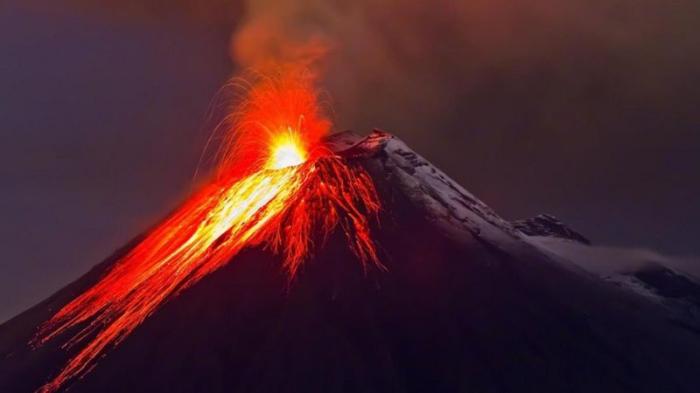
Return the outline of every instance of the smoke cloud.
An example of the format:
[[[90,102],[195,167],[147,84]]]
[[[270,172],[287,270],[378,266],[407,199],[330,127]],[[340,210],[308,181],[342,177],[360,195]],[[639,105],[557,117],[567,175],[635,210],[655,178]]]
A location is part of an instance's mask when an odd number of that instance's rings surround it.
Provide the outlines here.
[[[478,138],[479,130],[489,127],[489,133],[522,137],[535,128],[556,139],[573,138],[582,146],[594,144],[600,136],[592,123],[613,104],[638,105],[647,100],[668,102],[668,98],[688,89],[685,83],[699,62],[688,54],[698,42],[689,32],[694,29],[692,15],[700,15],[700,7],[689,0],[670,7],[651,1],[542,1],[535,4],[509,1],[376,1],[264,0],[246,2],[246,17],[232,38],[232,54],[238,64],[247,67],[270,61],[326,58],[323,86],[333,95],[339,126],[365,130],[373,125],[382,125],[407,134],[419,142],[434,146],[436,128],[450,127],[454,132]],[[459,118],[463,127],[453,126]],[[584,125],[588,132],[578,132]]]
[[[259,69],[273,67],[283,64],[297,64],[301,66],[315,67],[325,58],[334,40],[332,32],[322,17],[332,13],[333,9],[321,1],[304,1],[300,2],[286,1],[268,1],[264,0],[247,2],[247,14],[243,22],[233,35],[231,42],[231,51],[234,62],[240,66]]]

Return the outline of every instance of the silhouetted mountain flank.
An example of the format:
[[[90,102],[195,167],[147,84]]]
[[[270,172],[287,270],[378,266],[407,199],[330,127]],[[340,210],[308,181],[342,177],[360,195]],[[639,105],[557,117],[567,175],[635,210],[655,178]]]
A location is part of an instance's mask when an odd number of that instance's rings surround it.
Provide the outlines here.
[[[695,278],[659,261],[652,261],[678,276],[673,279],[652,278],[635,267],[608,274],[594,270],[594,263],[615,267],[624,258],[637,258],[636,254],[610,252],[561,237],[559,231],[530,232],[499,217],[496,213],[392,135],[376,131],[365,139],[349,132],[333,135],[328,143],[345,159],[361,163],[372,175],[384,205],[378,224],[373,228],[386,271],[373,268],[364,271],[340,234],[334,234],[306,261],[296,279],[289,286],[279,258],[260,248],[246,249],[231,262],[163,306],[122,343],[110,351],[89,374],[69,386],[70,392],[597,392],[697,392],[700,385],[700,335],[695,327],[698,287]],[[136,240],[55,295],[0,326],[0,392],[32,392],[56,374],[72,354],[58,346],[68,337],[61,337],[34,351],[26,345],[36,328],[75,295],[90,287]],[[635,277],[647,286],[632,285],[619,277]],[[684,306],[665,301],[682,297]]]

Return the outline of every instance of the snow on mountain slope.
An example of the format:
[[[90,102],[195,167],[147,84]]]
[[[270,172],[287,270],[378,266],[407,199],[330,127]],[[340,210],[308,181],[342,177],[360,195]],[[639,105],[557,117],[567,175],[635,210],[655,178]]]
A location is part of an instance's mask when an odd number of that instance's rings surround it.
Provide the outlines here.
[[[400,186],[402,192],[425,211],[429,220],[455,241],[463,243],[477,239],[505,252],[528,253],[535,251],[528,242],[523,241],[523,234],[510,223],[499,216],[488,206],[409,147],[401,140],[386,132],[375,130],[368,137],[359,140],[351,149],[356,149],[363,154],[372,155],[375,162],[373,166],[376,172]]]
[[[668,257],[647,249],[632,249],[596,246],[591,246],[589,240],[551,215],[540,215],[531,219],[509,222],[503,219],[488,206],[407,146],[404,142],[390,134],[377,130],[364,139],[350,132],[337,135],[337,147],[340,152],[354,149],[380,157],[381,163],[377,165],[385,176],[396,179],[403,192],[428,213],[428,219],[436,224],[448,236],[459,242],[467,242],[471,239],[479,239],[504,252],[514,255],[530,255],[542,253],[550,258],[540,258],[542,263],[553,262],[575,271],[586,273],[635,294],[662,305],[675,319],[700,329],[700,260],[689,258],[676,258]]]
[[[555,237],[538,236],[527,238],[529,242],[546,252],[555,255],[557,260],[564,266],[582,270],[610,283],[640,295],[666,308],[671,318],[689,328],[700,330],[700,260],[692,258],[677,258],[665,256],[651,250],[640,248],[626,248],[603,246],[592,246],[565,239]]]

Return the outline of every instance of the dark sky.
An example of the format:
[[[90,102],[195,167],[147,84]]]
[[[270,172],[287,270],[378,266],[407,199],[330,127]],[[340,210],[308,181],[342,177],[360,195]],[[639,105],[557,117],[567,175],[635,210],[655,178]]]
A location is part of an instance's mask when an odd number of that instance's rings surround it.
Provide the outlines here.
[[[32,2],[12,0],[0,4],[0,210],[0,236],[4,253],[0,268],[0,321],[10,317],[69,282],[171,210],[191,190],[193,173],[213,120],[206,117],[212,99],[236,67],[229,54],[231,32],[244,30],[263,20],[264,28],[298,41],[316,35],[333,44],[322,86],[332,98],[336,128],[367,132],[375,126],[395,133],[507,218],[521,218],[544,212],[555,214],[600,244],[644,246],[672,254],[700,255],[700,174],[700,115],[700,6],[694,2],[543,0],[536,5],[518,1],[351,1],[251,1],[246,4],[223,1],[103,1],[99,7],[87,1]]]

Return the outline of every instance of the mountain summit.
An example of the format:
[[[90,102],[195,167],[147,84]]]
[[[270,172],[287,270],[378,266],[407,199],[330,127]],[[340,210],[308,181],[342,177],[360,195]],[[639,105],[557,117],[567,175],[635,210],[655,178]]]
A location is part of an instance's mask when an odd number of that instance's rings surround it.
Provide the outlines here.
[[[700,292],[696,272],[686,272],[678,261],[649,252],[598,247],[550,215],[509,223],[394,136],[377,130],[365,138],[349,132],[332,135],[326,142],[338,157],[362,166],[373,179],[383,206],[372,230],[381,266],[359,264],[339,230],[313,242],[316,246],[291,282],[281,267],[282,259],[263,247],[244,248],[232,261],[172,298],[97,362],[91,371],[63,388],[72,392],[593,392],[697,392],[700,385]],[[28,345],[39,326],[79,294],[91,287],[140,241],[140,236],[69,286],[0,326],[0,392],[34,392],[58,373],[76,349],[61,347],[77,331],[68,331],[34,350]]]

